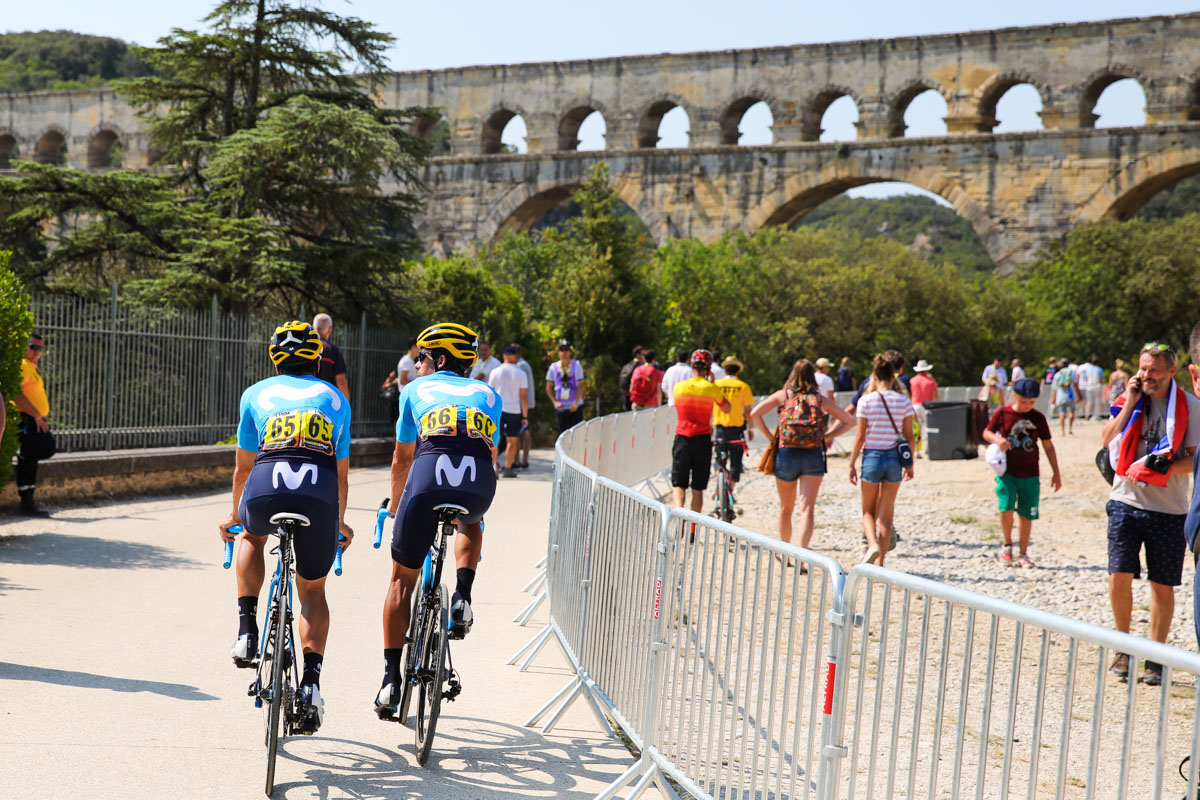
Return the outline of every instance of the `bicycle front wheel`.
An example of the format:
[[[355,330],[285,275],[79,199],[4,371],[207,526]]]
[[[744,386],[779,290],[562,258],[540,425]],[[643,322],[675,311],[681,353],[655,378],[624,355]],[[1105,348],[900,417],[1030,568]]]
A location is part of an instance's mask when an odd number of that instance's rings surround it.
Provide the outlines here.
[[[286,589],[284,580],[277,583],[276,593],[272,598],[272,607],[273,628],[270,633],[272,646],[272,658],[269,708],[267,714],[268,719],[267,736],[267,771],[265,791],[268,796],[272,793],[274,786],[276,756],[286,689],[285,663],[287,652],[286,630],[290,627],[284,593]]]
[[[718,515],[721,520],[727,522],[733,522],[733,513],[728,479],[726,477],[724,471],[719,473],[718,484]]]
[[[418,703],[415,728],[418,764],[425,765],[431,751],[442,698],[443,686],[447,678],[448,638],[448,591],[444,585],[438,585],[434,603],[427,610],[423,630],[418,632],[423,638],[422,656],[418,671]]]

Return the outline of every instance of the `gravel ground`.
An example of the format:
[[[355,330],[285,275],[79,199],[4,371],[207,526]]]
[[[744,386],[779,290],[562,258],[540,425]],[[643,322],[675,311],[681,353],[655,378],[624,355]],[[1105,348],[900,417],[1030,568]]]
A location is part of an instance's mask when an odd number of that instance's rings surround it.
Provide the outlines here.
[[[1002,540],[996,504],[993,474],[982,458],[965,461],[916,460],[915,479],[902,485],[897,501],[896,528],[902,539],[888,556],[885,566],[1104,626],[1113,624],[1107,594],[1106,503],[1108,487],[1092,463],[1101,441],[1099,422],[1077,422],[1073,436],[1060,437],[1057,425],[1052,426],[1064,483],[1061,492],[1051,492],[1048,465],[1043,453],[1040,519],[1034,523],[1029,554],[1037,565],[1034,569],[1003,566],[997,558]],[[837,558],[847,571],[863,558],[859,489],[848,482],[848,456],[831,454],[828,473],[819,494],[811,549]],[[773,478],[748,471],[736,497],[743,514],[736,524],[769,535],[776,535],[779,504]],[[1193,565],[1185,558],[1183,584],[1177,592],[1176,607],[1168,643],[1187,649],[1195,649],[1191,592]],[[1134,583],[1133,634],[1147,635],[1149,616],[1149,586],[1143,579]],[[746,464],[757,464],[758,454],[753,451]],[[850,445],[849,436],[838,441]]]

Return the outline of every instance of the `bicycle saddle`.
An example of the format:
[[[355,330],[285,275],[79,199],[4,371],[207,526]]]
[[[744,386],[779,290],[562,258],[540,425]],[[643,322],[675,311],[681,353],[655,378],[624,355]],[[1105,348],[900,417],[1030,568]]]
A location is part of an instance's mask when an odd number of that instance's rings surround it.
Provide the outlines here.
[[[300,525],[306,527],[311,525],[309,518],[303,515],[289,512],[280,512],[270,517],[269,523],[277,526],[286,521],[294,521]]]
[[[453,519],[459,516],[468,514],[468,509],[456,504],[450,503],[438,505],[434,507],[435,511],[439,512],[439,517],[443,519]]]

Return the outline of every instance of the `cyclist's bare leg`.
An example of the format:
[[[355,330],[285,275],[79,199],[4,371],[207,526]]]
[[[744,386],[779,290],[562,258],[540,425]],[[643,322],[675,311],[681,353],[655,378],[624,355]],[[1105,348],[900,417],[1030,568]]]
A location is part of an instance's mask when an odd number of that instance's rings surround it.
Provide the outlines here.
[[[299,623],[299,633],[304,653],[324,653],[329,630],[329,610],[325,594],[325,577],[310,582],[297,575],[296,582],[301,608]]]
[[[467,568],[476,571],[479,561],[483,539],[482,525],[478,523],[471,525],[457,523],[457,530],[459,534],[454,546],[456,565],[458,569]]]
[[[383,614],[384,649],[403,648],[410,621],[411,598],[420,570],[409,569],[392,560],[392,575],[385,598]]]
[[[236,549],[236,570],[237,592],[239,597],[258,596],[264,582],[265,575],[264,554],[265,546],[269,537],[260,537],[243,531],[238,537],[239,543]]]

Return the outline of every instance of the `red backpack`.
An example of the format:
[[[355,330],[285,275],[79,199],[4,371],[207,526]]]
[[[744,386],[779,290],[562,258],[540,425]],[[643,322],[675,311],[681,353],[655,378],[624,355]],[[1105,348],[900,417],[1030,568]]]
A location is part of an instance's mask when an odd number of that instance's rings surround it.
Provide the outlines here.
[[[647,405],[651,404],[654,398],[654,385],[650,378],[642,370],[640,365],[632,377],[630,383],[630,390],[629,395],[631,403],[639,405]]]
[[[821,407],[819,395],[803,394],[798,392],[790,396],[779,414],[779,447],[807,449],[823,446],[824,442],[826,415]]]

